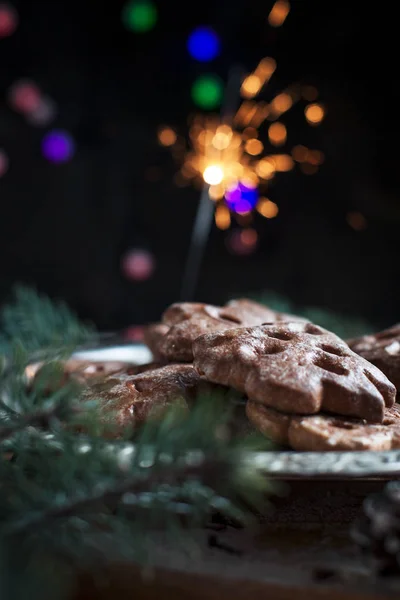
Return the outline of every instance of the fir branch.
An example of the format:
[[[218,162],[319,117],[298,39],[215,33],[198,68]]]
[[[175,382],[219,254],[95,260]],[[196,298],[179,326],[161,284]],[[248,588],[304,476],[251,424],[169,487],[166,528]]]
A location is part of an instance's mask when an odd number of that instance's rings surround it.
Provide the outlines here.
[[[46,364],[32,385],[27,386],[24,369],[38,350],[51,359],[66,355],[72,347],[89,336],[91,331],[80,325],[68,310],[27,290],[18,290],[16,304],[6,308],[1,318],[3,348],[6,352],[6,368],[0,369],[0,478],[2,489],[0,496],[0,557],[6,557],[0,572],[13,574],[6,583],[8,589],[26,598],[29,566],[34,557],[58,557],[69,567],[84,564],[98,569],[98,559],[106,561],[119,550],[135,560],[144,560],[152,541],[152,533],[158,525],[172,532],[181,545],[192,528],[204,525],[214,510],[230,518],[245,520],[264,505],[268,484],[253,458],[261,440],[263,448],[270,449],[265,439],[258,438],[256,447],[252,438],[234,439],[226,432],[230,417],[226,398],[214,397],[199,399],[187,417],[175,406],[159,421],[149,421],[127,442],[133,432],[127,431],[124,440],[106,439],[108,433],[94,404],[82,401],[80,387],[63,379],[60,364],[54,361]],[[53,588],[51,598],[61,597]],[[36,566],[29,577],[37,577]]]
[[[38,294],[35,290],[22,286],[17,286],[14,291],[14,297],[12,302],[3,308],[0,319],[0,351],[8,352],[12,341],[18,340],[26,352],[31,353],[51,349],[68,353],[78,345],[83,343],[94,337],[94,327],[80,323],[71,310],[62,302],[55,302],[43,295]]]
[[[134,505],[135,496],[145,493],[149,494],[149,490],[162,486],[181,486],[186,481],[193,478],[201,479],[202,485],[215,484],[216,478],[222,475],[227,465],[223,462],[219,463],[217,460],[209,458],[198,465],[182,464],[171,469],[170,465],[166,466],[160,471],[155,473],[151,469],[144,478],[140,478],[136,475],[127,478],[120,483],[108,485],[99,492],[93,491],[85,497],[71,498],[66,504],[51,506],[49,509],[6,526],[2,533],[8,535],[29,531],[51,525],[52,521],[81,515],[97,506],[111,506],[119,501],[123,501],[124,496],[128,494],[129,504]],[[170,498],[168,504],[173,511],[179,513],[183,510],[186,514],[190,509],[189,504],[184,505],[188,508],[183,509],[184,503],[172,502]],[[148,501],[146,506],[141,507],[148,510],[153,507]],[[157,491],[150,494],[156,499]],[[179,487],[178,493],[182,495],[182,489]]]
[[[19,432],[30,427],[36,427],[42,429],[49,429],[54,422],[57,421],[61,422],[65,420],[66,412],[66,407],[63,401],[58,403],[53,403],[45,408],[36,410],[25,415],[19,415],[17,420],[15,422],[0,428],[0,444],[9,439]],[[77,406],[69,406],[68,409],[71,414],[67,420],[69,420],[73,415],[84,414],[82,408]]]
[[[77,439],[67,433],[57,437],[62,451],[50,452],[48,443],[35,441],[35,452],[26,453],[21,457],[15,447],[16,463],[6,465],[6,478],[10,485],[14,478],[18,486],[30,491],[16,513],[12,510],[2,534],[21,533],[31,534],[33,530],[51,528],[71,517],[87,520],[90,525],[95,515],[100,516],[117,506],[148,512],[150,523],[158,514],[179,513],[184,509],[185,514],[198,523],[206,520],[212,510],[219,510],[228,516],[245,519],[249,514],[249,506],[258,507],[268,487],[263,476],[249,461],[249,440],[227,442],[217,436],[221,419],[213,420],[213,427],[209,427],[210,415],[216,415],[215,398],[202,401],[191,415],[184,421],[174,408],[161,423],[148,423],[139,434],[133,446],[95,438]],[[144,528],[149,521],[144,520],[139,522]],[[42,482],[48,486],[46,495]],[[225,420],[225,410],[220,416]]]

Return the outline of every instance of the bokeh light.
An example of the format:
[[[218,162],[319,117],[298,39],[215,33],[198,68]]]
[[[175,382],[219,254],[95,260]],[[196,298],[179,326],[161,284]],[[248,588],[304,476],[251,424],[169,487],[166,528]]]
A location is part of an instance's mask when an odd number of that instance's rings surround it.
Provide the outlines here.
[[[216,201],[221,200],[224,196],[225,192],[225,188],[222,182],[219,184],[210,186],[208,191],[209,197],[212,200]]]
[[[320,165],[324,162],[325,158],[323,152],[322,152],[318,150],[309,150],[307,158],[307,160],[310,164],[315,165]]]
[[[44,126],[48,126],[55,118],[57,114],[56,104],[48,97],[41,97],[39,105],[35,109],[31,111],[26,114],[26,118],[29,123],[35,126],[43,127]]]
[[[216,108],[221,102],[223,90],[223,85],[221,79],[215,75],[212,74],[208,75],[202,75],[196,79],[192,87],[192,97],[194,101],[200,108],[210,110]]]
[[[199,190],[204,189],[204,183],[208,184],[208,196],[215,204],[215,224],[220,229],[228,229],[233,219],[237,226],[248,228],[252,225],[256,210],[264,217],[270,219],[276,217],[279,209],[277,205],[264,197],[259,200],[259,195],[265,193],[269,181],[282,173],[291,171],[298,161],[303,172],[309,173],[317,171],[324,158],[321,152],[308,149],[304,146],[294,146],[291,154],[268,151],[260,136],[261,127],[268,132],[268,142],[276,147],[282,146],[288,142],[288,129],[281,121],[281,115],[289,111],[296,102],[306,99],[309,104],[305,110],[306,118],[314,124],[323,118],[325,110],[313,100],[319,96],[315,87],[293,84],[273,96],[271,100],[259,100],[257,96],[270,79],[277,67],[276,61],[270,57],[264,57],[255,69],[242,80],[239,106],[229,122],[213,114],[199,114],[189,117],[189,135],[179,153],[175,151],[179,140],[172,144],[175,134],[168,133],[163,141],[159,134],[160,143],[172,146],[171,153],[182,164],[174,182],[179,186],[189,183]],[[223,93],[223,84],[216,74],[210,73],[201,76],[194,82],[191,92],[194,102],[202,109],[214,109],[220,104]],[[291,7],[286,0],[276,0],[269,19],[275,26],[282,25]],[[233,235],[240,247],[253,246],[258,235],[252,230],[242,238]],[[188,43],[189,51],[196,38],[196,33],[203,32],[205,28],[197,28],[190,37]],[[206,60],[205,55],[198,60]]]
[[[254,138],[258,138],[258,134],[259,134],[258,130],[254,127],[247,127],[243,130],[242,135],[242,139],[244,140],[248,140]]]
[[[215,216],[215,222],[217,227],[222,230],[225,230],[229,228],[231,223],[230,211],[225,205],[221,204],[216,207]]]
[[[294,162],[291,156],[287,154],[278,154],[274,155],[271,155],[266,159],[271,161],[276,171],[282,172],[286,172],[292,170],[294,166]]]
[[[155,27],[157,20],[157,7],[149,0],[134,0],[127,3],[123,9],[122,16],[123,21],[126,27],[131,30],[138,33],[146,33]]]
[[[255,250],[257,246],[258,238],[258,234],[253,228],[247,228],[242,230],[234,230],[228,234],[226,241],[227,248],[231,253],[244,256],[252,254]]]
[[[4,176],[8,170],[9,164],[9,160],[7,155],[3,149],[0,149],[0,177]]]
[[[251,74],[245,78],[242,84],[241,88],[241,92],[242,96],[248,99],[252,98],[258,94],[264,82],[255,74]]]
[[[259,213],[266,218],[270,219],[276,217],[279,211],[278,207],[275,203],[268,199],[262,196],[257,204],[256,208]]]
[[[217,185],[221,183],[224,177],[224,172],[221,166],[217,165],[209,165],[205,170],[203,174],[203,178],[206,183],[210,185]]]
[[[158,139],[161,145],[166,146],[166,147],[171,146],[176,142],[177,138],[177,136],[174,130],[169,127],[161,127],[159,130],[158,135]]]
[[[257,139],[253,138],[246,141],[245,146],[245,151],[249,154],[253,156],[256,156],[262,153],[264,147],[261,141]]]
[[[190,35],[188,41],[188,50],[191,56],[196,60],[202,62],[207,62],[211,61],[217,57],[220,51],[220,43],[219,38],[215,32],[211,28],[205,27],[197,27]]]
[[[130,327],[126,328],[124,332],[123,331],[123,336],[125,340],[135,342],[142,342],[144,338],[144,334],[145,328],[143,325],[131,325]]]
[[[361,213],[356,211],[353,211],[348,213],[346,218],[347,222],[351,228],[352,227],[355,231],[361,231],[367,228],[367,221],[365,217]]]
[[[18,16],[17,12],[14,7],[6,3],[0,3],[0,39],[3,38],[8,37],[14,33],[18,25]]]
[[[62,163],[71,159],[74,153],[75,145],[72,137],[68,132],[61,130],[53,130],[45,135],[42,142],[42,152],[44,156],[48,161],[56,163]]]
[[[265,180],[271,179],[273,177],[276,170],[273,162],[267,158],[263,158],[255,165],[256,174],[260,177]]]
[[[294,160],[301,163],[307,161],[307,158],[309,154],[309,149],[303,145],[298,145],[294,147],[293,148],[291,152],[291,153]]]
[[[284,145],[286,141],[287,137],[287,131],[285,125],[279,122],[275,122],[270,125],[268,130],[268,134],[269,140],[272,145],[279,146]]]
[[[270,25],[274,27],[278,27],[282,25],[286,19],[287,16],[290,10],[290,3],[286,0],[277,0],[274,4],[268,17],[268,21]]]
[[[225,200],[227,205],[231,211],[240,214],[246,213],[252,210],[256,206],[258,199],[258,191],[257,187],[252,187],[249,185],[241,182],[228,188],[225,194]]]
[[[270,108],[271,112],[274,116],[279,116],[285,112],[286,112],[291,108],[293,104],[293,100],[290,94],[286,93],[287,92],[282,92],[275,97],[271,102]]]
[[[308,123],[312,125],[316,125],[320,123],[323,119],[325,115],[325,111],[321,105],[316,103],[308,105],[305,109],[305,116]]]
[[[217,128],[215,135],[214,134],[212,141],[212,146],[218,150],[222,150],[226,149],[229,145],[231,141],[233,133],[231,128],[227,125],[222,125]]]
[[[8,100],[12,108],[17,111],[23,113],[30,113],[38,109],[41,103],[41,92],[38,86],[32,80],[18,80],[10,88],[8,92]]]
[[[155,267],[155,261],[153,256],[149,251],[142,249],[135,248],[130,250],[122,257],[121,268],[126,278],[135,281],[144,281],[149,279],[153,274]]]

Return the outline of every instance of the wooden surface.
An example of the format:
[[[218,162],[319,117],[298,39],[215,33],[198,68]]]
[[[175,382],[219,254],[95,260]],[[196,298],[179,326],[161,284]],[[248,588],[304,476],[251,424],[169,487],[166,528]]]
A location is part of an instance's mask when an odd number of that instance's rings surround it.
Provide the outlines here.
[[[352,543],[349,534],[349,527],[359,512],[364,497],[381,489],[385,483],[379,480],[363,481],[294,481],[282,483],[281,489],[282,497],[274,499],[275,510],[264,517],[262,522],[252,529],[238,530],[231,528],[215,533],[208,531],[197,531],[197,551],[190,553],[184,548],[177,548],[173,542],[167,542],[162,535],[153,537],[155,547],[153,572],[146,575],[134,564],[111,565],[108,584],[99,588],[89,576],[82,576],[77,600],[144,599],[148,600],[168,596],[177,600],[208,598],[236,600],[263,598],[270,600],[292,600],[299,598],[310,600],[365,600],[391,597],[400,599],[400,581],[377,580]],[[213,541],[229,550],[208,546],[210,534],[216,536]]]

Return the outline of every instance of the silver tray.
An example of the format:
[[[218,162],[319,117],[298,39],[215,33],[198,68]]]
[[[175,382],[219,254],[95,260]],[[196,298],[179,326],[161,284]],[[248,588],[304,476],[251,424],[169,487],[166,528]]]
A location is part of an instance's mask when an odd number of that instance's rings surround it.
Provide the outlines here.
[[[383,452],[373,451],[343,452],[311,452],[277,451],[258,453],[254,459],[257,463],[270,477],[291,479],[295,478],[354,479],[373,479],[377,478],[388,479],[400,478],[400,450]],[[112,361],[125,362],[131,364],[144,364],[152,360],[152,354],[145,345],[137,343],[111,345],[99,348],[79,350],[72,357],[79,360],[100,361]]]

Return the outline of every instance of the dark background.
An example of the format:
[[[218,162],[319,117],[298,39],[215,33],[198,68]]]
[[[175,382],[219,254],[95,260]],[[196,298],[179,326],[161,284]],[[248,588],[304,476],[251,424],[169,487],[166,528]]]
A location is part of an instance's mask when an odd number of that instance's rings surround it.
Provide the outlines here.
[[[215,229],[211,235],[196,295],[198,299],[217,303],[234,295],[273,291],[288,297],[298,306],[314,305],[365,318],[378,325],[389,325],[399,318],[399,262],[398,241],[400,214],[399,147],[398,24],[385,3],[369,7],[367,3],[324,0],[295,0],[284,27],[272,30],[265,20],[273,3],[265,0],[203,0],[197,3],[158,0],[158,26],[142,36],[126,30],[121,23],[122,1],[68,0],[14,1],[21,22],[14,36],[0,40],[0,145],[10,157],[10,171],[0,179],[0,302],[6,299],[14,282],[30,283],[52,296],[64,298],[82,317],[94,320],[101,329],[112,329],[156,319],[167,304],[177,299],[199,194],[196,190],[174,185],[175,164],[168,150],[158,145],[157,128],[165,122],[186,133],[188,116],[194,109],[189,90],[196,75],[211,69],[225,79],[231,65],[240,64],[250,72],[264,55],[275,56],[279,67],[271,84],[275,92],[295,80],[316,85],[328,115],[319,128],[308,128],[301,113],[292,112],[289,131],[291,145],[302,143],[322,150],[327,158],[318,173],[308,177],[297,169],[281,177],[271,188],[269,196],[281,208],[276,220],[257,219],[255,225],[261,239],[256,252],[246,258],[230,254],[225,247],[225,233]],[[17,79],[29,77],[57,102],[58,116],[52,127],[70,130],[78,147],[70,163],[53,165],[42,157],[39,146],[45,130],[31,126],[6,103],[7,88]],[[209,66],[194,62],[186,51],[186,38],[195,25],[212,25],[222,38],[222,55]],[[120,269],[121,256],[131,247],[147,248],[156,258],[156,272],[147,282],[127,281]],[[367,227],[359,232],[350,227],[345,217],[354,210],[366,218]],[[159,167],[157,181],[149,181],[148,168]]]

